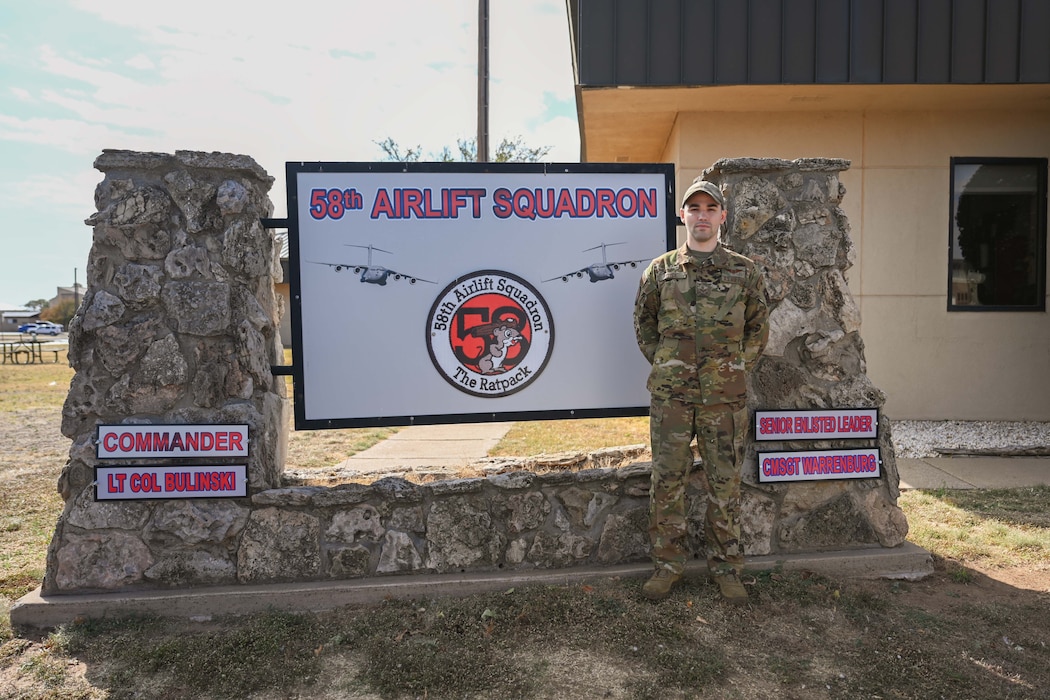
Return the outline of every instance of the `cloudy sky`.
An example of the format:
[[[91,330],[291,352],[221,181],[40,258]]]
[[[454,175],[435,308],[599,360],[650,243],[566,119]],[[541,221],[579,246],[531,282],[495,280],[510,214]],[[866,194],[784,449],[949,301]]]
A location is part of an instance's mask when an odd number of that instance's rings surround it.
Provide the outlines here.
[[[92,230],[82,222],[94,211],[93,191],[102,176],[91,164],[104,148],[167,152],[178,150],[218,151],[249,155],[278,180],[271,191],[276,216],[285,216],[283,169],[286,161],[371,161],[383,158],[376,142],[388,138],[431,154],[477,133],[477,0],[307,0],[271,5],[245,0],[182,0],[176,4],[136,0],[37,0],[0,4],[0,305],[22,306],[27,300],[53,297],[57,287],[84,281]],[[529,146],[551,146],[550,161],[578,162],[579,146],[565,0],[490,0],[490,142],[519,137]]]

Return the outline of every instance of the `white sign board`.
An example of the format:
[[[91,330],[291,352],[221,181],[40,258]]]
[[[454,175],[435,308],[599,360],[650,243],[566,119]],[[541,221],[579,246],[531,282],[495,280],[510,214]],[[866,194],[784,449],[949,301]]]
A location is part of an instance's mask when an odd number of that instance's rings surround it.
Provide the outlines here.
[[[95,466],[96,490],[96,500],[119,500],[240,497],[247,496],[247,465],[199,466],[123,466]]]
[[[515,164],[289,163],[287,169],[296,429],[564,418],[646,414],[650,397],[645,387],[649,366],[637,348],[633,328],[633,305],[641,273],[651,260],[674,246],[673,165]]]
[[[758,479],[760,483],[841,479],[875,478],[881,476],[881,462],[879,448],[860,448],[862,449],[789,452],[771,452],[758,454],[758,462],[759,466]]]
[[[757,410],[755,417],[755,439],[759,441],[782,440],[817,440],[873,438],[877,437],[878,418],[876,409],[827,409],[825,410]]]
[[[96,451],[98,459],[173,458],[186,458],[193,457],[216,458],[244,457],[248,455],[248,425],[99,425]]]

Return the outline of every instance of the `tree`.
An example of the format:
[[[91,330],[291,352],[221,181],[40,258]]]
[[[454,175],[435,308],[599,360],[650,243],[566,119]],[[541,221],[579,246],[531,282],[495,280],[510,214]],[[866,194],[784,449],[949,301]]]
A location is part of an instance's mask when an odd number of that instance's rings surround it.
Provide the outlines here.
[[[418,145],[414,148],[410,148],[403,152],[399,144],[394,141],[392,137],[387,137],[383,142],[375,142],[381,149],[384,152],[385,160],[396,162],[419,162],[421,155],[421,146]]]
[[[26,309],[30,309],[35,311],[39,311],[48,307],[49,303],[48,299],[32,299],[34,300],[27,301],[24,305]]]
[[[550,152],[551,146],[530,147],[525,144],[522,137],[518,136],[513,139],[503,138],[498,145],[491,162],[501,163],[508,162],[540,162]],[[430,153],[430,160],[440,162],[475,162],[477,158],[476,138],[458,139],[455,153],[446,145],[439,154]],[[390,136],[384,140],[375,142],[382,150],[387,161],[402,162],[419,162],[423,156],[421,145],[404,149]]]
[[[41,320],[45,320],[60,324],[67,329],[70,321],[74,315],[76,311],[73,300],[66,300],[54,306],[48,306],[41,310],[40,315]]]

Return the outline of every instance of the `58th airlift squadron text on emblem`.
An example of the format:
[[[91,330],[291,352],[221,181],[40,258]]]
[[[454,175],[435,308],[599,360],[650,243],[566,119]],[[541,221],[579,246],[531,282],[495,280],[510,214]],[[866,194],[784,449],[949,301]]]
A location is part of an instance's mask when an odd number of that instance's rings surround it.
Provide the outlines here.
[[[463,276],[445,288],[435,301],[428,316],[427,337],[428,350],[435,367],[445,380],[462,392],[480,397],[495,398],[510,395],[528,386],[543,372],[553,350],[554,330],[551,314],[542,296],[526,280],[506,272],[486,269]]]

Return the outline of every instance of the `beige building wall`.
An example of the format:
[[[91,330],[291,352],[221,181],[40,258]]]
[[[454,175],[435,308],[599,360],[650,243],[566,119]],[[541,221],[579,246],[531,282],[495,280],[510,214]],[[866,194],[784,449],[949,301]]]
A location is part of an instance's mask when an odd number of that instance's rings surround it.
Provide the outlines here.
[[[847,190],[842,206],[850,220],[857,257],[848,279],[861,309],[869,378],[888,395],[885,413],[893,419],[959,419],[1050,420],[1050,315],[1044,312],[947,312],[950,157],[1050,157],[1050,104],[1046,111],[981,110],[893,110],[679,112],[661,159],[676,163],[679,193],[699,172],[723,157],[822,157],[850,159],[853,166],[840,177]]]

